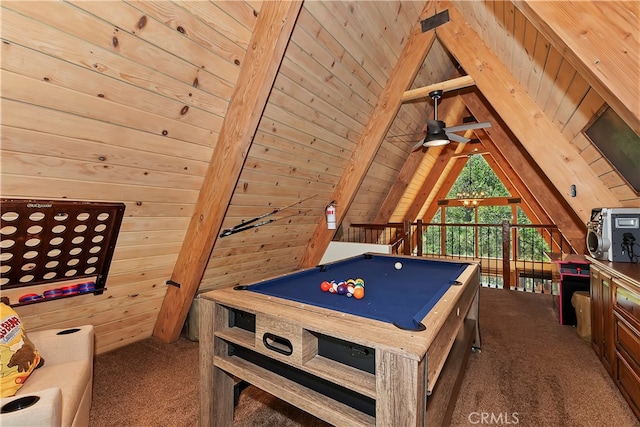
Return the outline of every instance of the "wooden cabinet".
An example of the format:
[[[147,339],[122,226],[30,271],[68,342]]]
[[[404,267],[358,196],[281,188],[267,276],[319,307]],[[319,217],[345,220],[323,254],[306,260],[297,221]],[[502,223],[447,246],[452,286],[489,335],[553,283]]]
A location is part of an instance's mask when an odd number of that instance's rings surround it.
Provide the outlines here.
[[[613,263],[590,259],[592,263],[591,268],[591,282],[592,345],[596,353],[636,415],[640,419],[640,265],[628,263]]]
[[[611,276],[596,266],[592,264],[590,284],[592,327],[592,345],[596,353],[609,373],[611,373],[613,354],[613,330],[611,326],[612,318],[611,291]]]

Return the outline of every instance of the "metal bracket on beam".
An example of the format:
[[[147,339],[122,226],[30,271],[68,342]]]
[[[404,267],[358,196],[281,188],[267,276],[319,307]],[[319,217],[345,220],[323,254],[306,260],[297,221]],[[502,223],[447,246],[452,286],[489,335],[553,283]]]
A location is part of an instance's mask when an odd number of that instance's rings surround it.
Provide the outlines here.
[[[182,287],[181,286],[181,284],[177,282],[170,279],[166,281],[165,284],[174,286],[178,288]]]
[[[449,21],[449,13],[447,9],[443,11],[438,13],[426,19],[421,21],[421,28],[423,33],[435,28]]]

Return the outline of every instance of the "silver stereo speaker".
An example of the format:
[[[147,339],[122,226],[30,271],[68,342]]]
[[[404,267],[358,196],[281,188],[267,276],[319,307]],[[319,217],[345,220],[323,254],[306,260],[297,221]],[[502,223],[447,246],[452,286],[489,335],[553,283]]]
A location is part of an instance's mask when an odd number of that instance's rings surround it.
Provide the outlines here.
[[[640,257],[640,208],[597,208],[592,210],[586,238],[586,245],[590,255],[594,258],[614,262],[638,262]]]

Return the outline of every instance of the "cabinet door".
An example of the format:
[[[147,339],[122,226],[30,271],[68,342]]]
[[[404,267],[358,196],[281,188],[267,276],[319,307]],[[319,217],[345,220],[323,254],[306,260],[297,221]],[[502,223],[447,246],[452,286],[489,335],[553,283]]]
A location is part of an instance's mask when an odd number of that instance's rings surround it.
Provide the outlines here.
[[[600,359],[601,359],[603,343],[602,324],[603,320],[602,303],[602,287],[600,279],[600,271],[592,267],[591,272],[590,287],[591,309],[592,341],[592,347]]]
[[[602,328],[602,340],[603,344],[601,358],[603,364],[611,376],[614,357],[613,320],[613,309],[611,289],[611,278],[601,273],[600,282],[601,280],[602,311]]]

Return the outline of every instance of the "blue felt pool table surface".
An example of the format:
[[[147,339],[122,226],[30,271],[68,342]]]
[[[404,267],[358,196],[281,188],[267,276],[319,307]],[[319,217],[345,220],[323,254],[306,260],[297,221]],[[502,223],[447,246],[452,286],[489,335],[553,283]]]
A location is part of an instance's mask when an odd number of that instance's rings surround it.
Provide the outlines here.
[[[368,253],[362,255],[300,271],[239,288],[258,293],[390,323],[402,328],[416,330],[422,329],[421,321],[451,286],[457,286],[459,277],[469,265],[468,263]],[[323,281],[343,281],[362,278],[365,283],[365,296],[361,299],[354,298],[322,291],[320,286]],[[395,266],[397,261],[403,265],[399,270]]]

